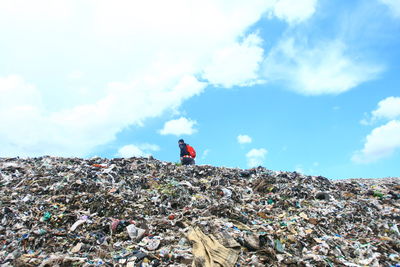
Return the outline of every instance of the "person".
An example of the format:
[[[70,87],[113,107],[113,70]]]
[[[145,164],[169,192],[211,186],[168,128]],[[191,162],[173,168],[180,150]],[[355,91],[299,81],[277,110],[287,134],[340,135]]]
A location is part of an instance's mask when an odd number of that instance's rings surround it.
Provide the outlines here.
[[[190,154],[188,151],[187,146],[187,145],[182,138],[178,142],[180,150],[180,158],[182,165],[193,165],[195,164],[195,160],[194,159]]]

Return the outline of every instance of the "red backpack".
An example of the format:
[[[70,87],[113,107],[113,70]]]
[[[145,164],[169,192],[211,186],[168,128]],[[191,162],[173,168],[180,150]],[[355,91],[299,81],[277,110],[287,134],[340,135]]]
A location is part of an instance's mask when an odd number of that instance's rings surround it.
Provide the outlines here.
[[[196,157],[196,153],[195,149],[191,146],[187,144],[186,147],[188,152],[192,158],[195,158]]]

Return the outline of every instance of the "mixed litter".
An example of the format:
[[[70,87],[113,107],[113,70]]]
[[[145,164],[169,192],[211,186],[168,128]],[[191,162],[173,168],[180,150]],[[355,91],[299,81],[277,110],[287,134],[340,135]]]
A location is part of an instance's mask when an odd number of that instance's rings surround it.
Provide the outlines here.
[[[168,266],[172,267],[189,266],[201,267],[268,266],[400,266],[400,179],[382,179],[378,182],[366,182],[362,180],[332,181],[320,176],[308,176],[293,172],[272,171],[261,167],[248,170],[207,166],[182,166],[149,158],[111,159],[96,158],[88,159],[48,157],[22,159],[18,158],[0,158],[0,239],[1,245],[0,266]]]

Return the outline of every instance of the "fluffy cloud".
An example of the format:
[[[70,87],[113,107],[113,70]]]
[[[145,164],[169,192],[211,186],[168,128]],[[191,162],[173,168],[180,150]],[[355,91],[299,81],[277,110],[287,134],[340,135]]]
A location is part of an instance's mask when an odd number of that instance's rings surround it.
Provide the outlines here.
[[[274,7],[274,15],[280,19],[287,21],[290,24],[294,24],[299,23],[306,20],[313,15],[316,10],[317,0],[294,1],[290,0],[279,0]]]
[[[229,88],[235,85],[246,86],[261,82],[258,80],[259,74],[258,76],[259,65],[263,59],[263,50],[260,46],[262,41],[256,34],[251,34],[240,44],[238,43],[217,51],[212,58],[211,65],[207,66],[204,71],[203,78],[207,79],[210,83],[227,88]]]
[[[1,111],[5,111],[10,108],[26,107],[28,106],[32,107],[41,106],[42,102],[40,93],[35,86],[26,82],[23,78],[17,75],[11,75],[6,77],[0,77],[0,96],[1,94],[0,103],[0,107]]]
[[[284,40],[271,50],[264,63],[264,72],[268,81],[273,81],[284,82],[293,90],[306,95],[338,94],[349,90],[366,81],[376,78],[383,68],[379,66],[361,61],[347,53],[345,45],[338,40],[330,42],[321,42],[311,48],[292,38]]]
[[[372,120],[383,119],[389,119],[387,120],[395,119],[400,117],[400,97],[395,97],[391,96],[383,100],[378,103],[378,108],[371,113],[372,115]]]
[[[121,147],[118,151],[117,156],[126,158],[133,157],[147,157],[151,155],[151,152],[155,152],[160,150],[159,146],[152,144],[148,144],[144,143],[146,144],[134,145],[132,144]]]
[[[352,158],[352,161],[358,163],[368,163],[375,162],[383,158],[391,156],[395,151],[395,150],[400,148],[400,120],[392,120],[386,124],[377,128],[373,129],[371,133],[366,137],[366,141],[362,150],[355,152]]]
[[[365,119],[361,123],[367,125],[382,119],[389,120],[389,122],[372,130],[370,134],[366,137],[364,147],[363,149],[354,153],[352,157],[352,161],[358,163],[368,163],[375,162],[383,158],[391,156],[400,146],[400,121],[398,120],[400,117],[400,97],[395,97],[391,96],[379,102],[377,108],[371,112],[371,120]]]
[[[319,165],[319,163],[318,162],[314,162],[310,168],[306,168],[303,164],[298,164],[294,166],[295,171],[302,174],[313,175],[319,175],[318,170],[317,172],[314,168],[318,167]]]
[[[56,21],[68,18],[71,14],[71,1],[65,0],[58,0],[57,2],[50,0],[38,0],[34,2],[30,1],[22,0],[15,0],[13,1],[0,1],[0,13],[3,18],[11,19],[19,22],[24,21],[29,21],[33,20],[42,22],[51,20],[52,21],[56,20]]]
[[[256,167],[262,165],[263,165],[267,152],[267,150],[263,148],[259,148],[261,149],[253,149],[251,150],[246,154],[247,162],[248,167]]]
[[[145,79],[138,79],[132,83],[110,83],[106,89],[106,95],[99,100],[91,104],[82,105],[52,113],[46,113],[38,90],[18,76],[10,76],[0,79],[0,86],[2,93],[0,112],[0,123],[4,126],[0,131],[0,143],[2,147],[1,154],[7,156],[20,156],[48,154],[66,156],[78,155],[82,156],[87,154],[97,146],[114,140],[116,134],[124,128],[132,124],[140,125],[146,118],[158,116],[169,109],[176,108],[189,97],[202,92],[205,84],[190,76],[178,77],[171,76],[164,80],[153,81],[150,76]],[[167,91],[164,87],[165,83],[171,86]],[[145,87],[149,90],[141,90]]]
[[[170,134],[178,136],[183,135],[191,135],[198,131],[197,130],[193,128],[197,123],[196,121],[182,117],[181,118],[173,120],[171,120],[165,123],[163,128],[158,132],[162,135],[166,135]]]
[[[238,135],[237,138],[238,143],[241,144],[251,143],[252,142],[252,138],[250,136],[246,135]]]
[[[83,77],[84,75],[85,74],[81,71],[74,71],[70,73],[67,76],[68,79],[73,80],[77,80]]]
[[[395,17],[400,18],[400,1],[398,0],[379,0],[379,1],[388,6],[392,13]]]
[[[85,156],[97,146],[113,141],[119,132],[131,125],[141,125],[148,119],[179,108],[184,101],[204,91],[208,83],[228,87],[258,82],[258,69],[263,53],[260,36],[248,30],[268,12],[288,21],[296,21],[299,17],[308,18],[311,12],[299,9],[294,13],[283,15],[275,7],[277,1],[250,0],[245,2],[228,0],[182,1],[156,1],[102,0],[81,2],[76,0],[66,1],[37,0],[33,5],[30,1],[16,0],[11,2],[0,0],[0,33],[3,37],[0,54],[3,66],[21,66],[9,68],[21,73],[27,73],[26,77],[0,75],[1,100],[0,133],[1,156],[33,156],[47,154],[65,156]],[[77,78],[73,84],[83,90],[64,87],[67,72],[78,69],[86,75],[74,74],[69,78]],[[36,66],[38,61],[42,65],[31,73],[28,66]],[[197,78],[203,76],[206,81],[201,83]],[[304,0],[305,5],[310,5],[310,0]]]
[[[0,143],[2,155],[25,156],[40,148],[40,146],[45,145],[46,140],[42,139],[42,132],[49,132],[48,138],[52,138],[49,127],[43,125],[44,120],[43,115],[42,101],[40,93],[34,86],[28,83],[18,76],[13,75],[6,77],[0,77],[0,125],[2,125],[0,131]],[[38,127],[44,127],[39,130]]]
[[[380,120],[390,120],[400,118],[400,97],[395,97],[391,96],[379,102],[378,105],[377,109],[376,109],[369,114],[365,113],[365,118],[359,122],[363,125],[370,125],[375,123]]]

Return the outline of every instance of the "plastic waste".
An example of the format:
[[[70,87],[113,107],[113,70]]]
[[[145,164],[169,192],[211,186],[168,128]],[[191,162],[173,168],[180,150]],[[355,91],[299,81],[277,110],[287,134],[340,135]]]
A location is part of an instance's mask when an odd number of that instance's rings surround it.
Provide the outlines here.
[[[158,266],[163,267],[204,266],[204,262],[226,266],[396,266],[400,262],[398,250],[400,210],[398,199],[400,192],[400,182],[398,178],[374,179],[329,180],[320,176],[309,176],[294,172],[272,171],[262,167],[246,170],[208,166],[177,166],[173,163],[148,158],[106,159],[96,157],[88,159],[52,157],[34,158],[0,158],[0,266]]]
[[[45,212],[42,218],[42,221],[46,221],[50,220],[52,216],[50,212]]]
[[[88,220],[87,216],[85,216],[83,217],[74,223],[70,228],[70,232],[72,232],[81,225],[87,222]]]
[[[133,224],[131,224],[126,227],[129,237],[133,240],[138,241],[144,236],[146,231],[143,229],[138,228]]]

